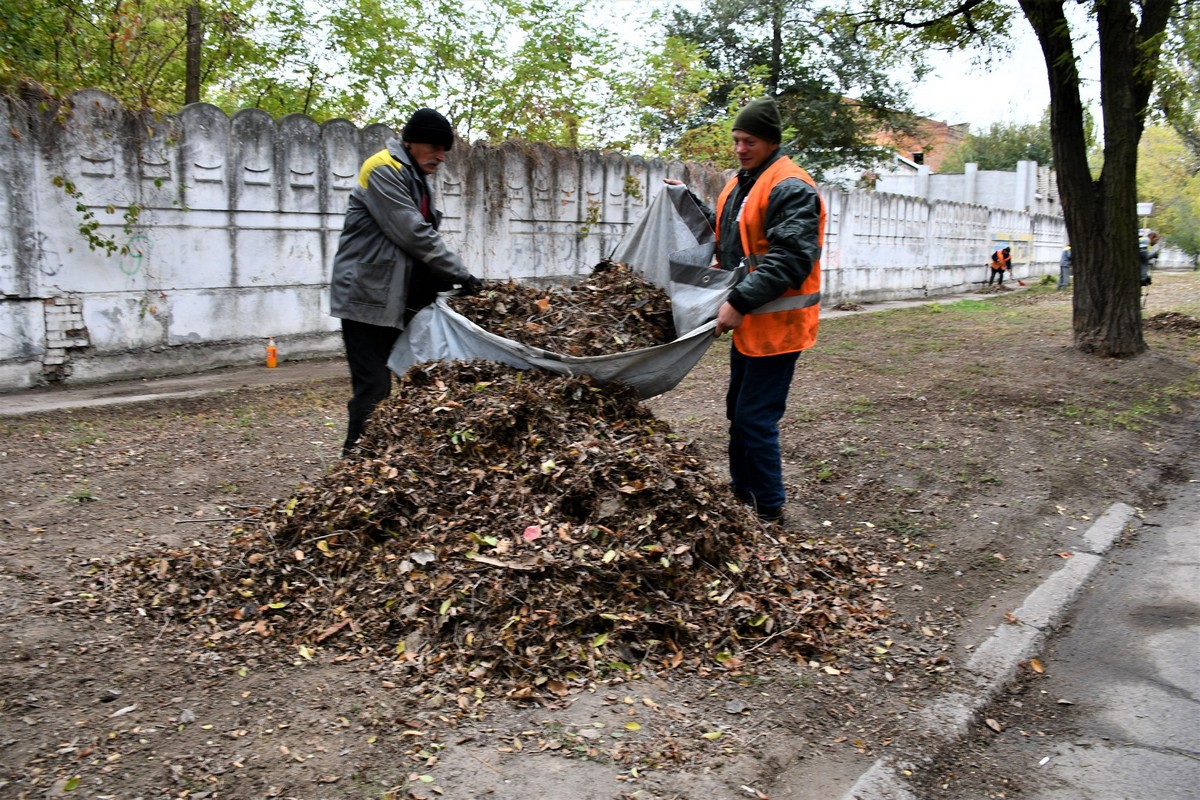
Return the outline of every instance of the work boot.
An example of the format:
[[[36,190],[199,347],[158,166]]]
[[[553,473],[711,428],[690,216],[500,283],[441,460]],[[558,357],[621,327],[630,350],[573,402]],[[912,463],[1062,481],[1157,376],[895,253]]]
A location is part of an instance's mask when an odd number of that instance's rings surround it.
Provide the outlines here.
[[[756,509],[756,513],[759,520],[765,522],[782,524],[784,520],[784,515],[782,507],[777,507],[773,508],[762,508]]]

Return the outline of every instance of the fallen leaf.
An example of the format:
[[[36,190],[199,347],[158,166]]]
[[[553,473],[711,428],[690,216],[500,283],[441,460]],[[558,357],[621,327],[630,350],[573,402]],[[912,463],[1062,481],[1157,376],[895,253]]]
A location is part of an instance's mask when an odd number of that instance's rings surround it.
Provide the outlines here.
[[[1045,669],[1043,665],[1039,659],[1034,658],[1030,660],[1029,664],[1033,671],[1039,674],[1044,674]]]
[[[992,718],[987,718],[985,722],[987,726],[996,732],[1002,732],[1003,728],[1001,724],[996,720]]]

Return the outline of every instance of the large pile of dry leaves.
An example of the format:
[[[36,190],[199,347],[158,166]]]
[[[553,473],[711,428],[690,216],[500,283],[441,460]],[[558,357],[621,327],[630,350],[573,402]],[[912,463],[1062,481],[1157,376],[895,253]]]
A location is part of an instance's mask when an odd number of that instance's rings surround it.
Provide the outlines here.
[[[586,279],[569,286],[540,287],[512,282],[485,282],[483,291],[470,296],[452,298],[449,303],[455,311],[490,332],[508,339],[561,355],[584,357],[626,352],[671,342],[677,338],[673,320],[670,300],[666,293],[625,264],[602,260]]]
[[[759,523],[731,494],[696,450],[619,386],[596,387],[585,380],[479,362],[437,362],[414,367],[373,417],[359,455],[334,464],[322,478],[231,531],[227,541],[147,555],[116,565],[97,577],[96,595],[192,631],[212,647],[275,643],[288,658],[321,650],[391,657],[413,678],[453,686],[493,681],[511,692],[565,691],[571,680],[653,666],[735,665],[752,654],[779,652],[808,658],[870,631],[884,613],[872,564],[852,549]]]

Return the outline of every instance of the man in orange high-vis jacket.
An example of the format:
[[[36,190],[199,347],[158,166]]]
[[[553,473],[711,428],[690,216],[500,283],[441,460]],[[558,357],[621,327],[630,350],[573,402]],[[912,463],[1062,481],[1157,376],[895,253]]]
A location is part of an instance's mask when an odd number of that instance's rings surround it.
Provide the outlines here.
[[[1011,247],[1006,247],[994,252],[991,257],[990,271],[989,276],[987,281],[987,285],[992,285],[994,279],[998,279],[998,285],[1002,286],[1005,271],[1011,271],[1012,267]]]
[[[777,103],[766,96],[748,103],[734,120],[732,138],[740,169],[720,193],[715,214],[705,207],[716,230],[718,267],[730,270],[746,268],[746,274],[718,310],[716,334],[732,331],[729,381],[725,406],[730,426],[729,463],[731,489],[741,500],[753,506],[761,520],[781,521],[786,494],[783,483],[778,424],[784,414],[799,352],[812,346],[817,336],[820,295],[820,259],[827,213],[812,178],[781,152],[782,125]]]

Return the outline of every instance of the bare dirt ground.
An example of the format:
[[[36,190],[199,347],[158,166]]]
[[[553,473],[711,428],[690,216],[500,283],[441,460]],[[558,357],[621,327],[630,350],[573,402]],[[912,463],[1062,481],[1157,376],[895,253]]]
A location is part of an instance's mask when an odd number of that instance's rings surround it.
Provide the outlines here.
[[[1198,391],[1200,274],[1157,274],[1145,310],[1149,354],[1121,362],[1084,356],[1071,349],[1070,296],[1043,286],[1020,292],[985,292],[959,303],[826,319],[817,347],[802,357],[781,437],[790,492],[787,531],[855,545],[880,576],[878,631],[822,658],[779,658],[753,667],[640,665],[628,676],[576,684],[566,695],[513,699],[473,692],[455,697],[398,682],[386,660],[308,657],[280,641],[284,662],[220,648],[183,626],[165,626],[138,609],[107,604],[90,592],[97,572],[125,557],[227,537],[233,521],[321,476],[338,457],[348,380],[336,377],[131,405],[57,411],[0,419],[0,798],[529,798],[564,800],[837,797],[881,753],[923,754],[918,708],[960,685],[963,658],[1076,545],[1091,522],[1116,500],[1144,508],[1156,503],[1165,483],[1189,479],[1179,466]],[[718,342],[679,387],[647,405],[679,433],[693,438],[721,473],[726,343]]]

